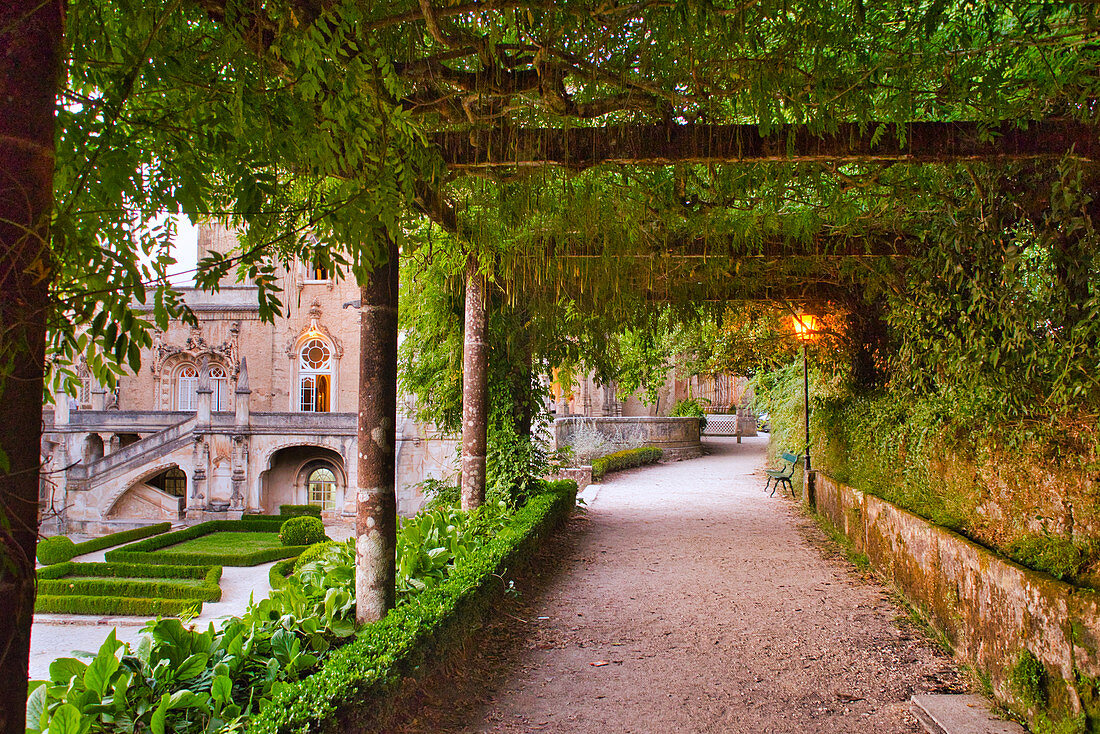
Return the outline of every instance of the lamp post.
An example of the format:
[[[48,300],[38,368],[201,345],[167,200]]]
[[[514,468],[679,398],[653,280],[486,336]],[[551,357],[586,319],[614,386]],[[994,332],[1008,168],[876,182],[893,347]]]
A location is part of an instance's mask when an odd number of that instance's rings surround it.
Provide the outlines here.
[[[794,314],[792,321],[796,338],[802,343],[804,394],[804,416],[805,438],[804,468],[808,483],[811,467],[810,436],[808,388],[808,366],[807,349],[808,343],[817,336],[819,327],[817,318],[811,314],[799,313]]]

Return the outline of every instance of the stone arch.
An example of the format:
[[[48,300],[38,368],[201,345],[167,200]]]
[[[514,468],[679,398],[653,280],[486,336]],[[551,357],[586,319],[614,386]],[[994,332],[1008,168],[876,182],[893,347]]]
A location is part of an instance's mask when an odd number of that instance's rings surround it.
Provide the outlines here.
[[[308,504],[309,500],[306,482],[310,473],[318,468],[324,467],[332,470],[336,480],[336,487],[332,498],[333,504],[327,511],[335,512],[342,508],[344,497],[348,489],[348,473],[343,454],[336,448],[313,442],[293,442],[271,451],[265,459],[265,467],[260,476],[260,504],[267,512],[276,513],[281,504]]]
[[[152,479],[174,468],[179,469],[187,474],[186,470],[177,461],[167,460],[146,467],[138,476],[124,483],[121,489],[114,490],[107,498],[102,515],[105,518],[118,516],[120,511],[124,510],[124,501],[132,491],[145,485]],[[189,490],[191,481],[189,477],[188,484]],[[175,519],[173,516],[163,519]]]

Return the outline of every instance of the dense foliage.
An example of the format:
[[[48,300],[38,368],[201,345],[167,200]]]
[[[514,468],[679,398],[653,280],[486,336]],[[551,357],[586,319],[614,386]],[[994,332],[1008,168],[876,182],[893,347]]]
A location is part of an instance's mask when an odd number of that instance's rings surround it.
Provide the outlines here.
[[[412,672],[407,663],[429,639],[446,625],[467,626],[475,620],[458,618],[457,608],[478,596],[499,593],[497,577],[530,550],[530,545],[568,514],[575,496],[575,483],[550,485],[512,516],[502,508],[483,508],[471,514],[438,511],[407,521],[403,528],[403,605],[380,622],[356,630],[354,619],[354,542],[317,544],[314,558],[296,569],[268,598],[252,603],[245,614],[201,630],[187,629],[176,618],[150,621],[136,649],[117,641],[113,631],[90,663],[63,657],[50,665],[50,680],[32,687],[27,714],[27,731],[69,734],[151,731],[155,734],[215,731],[223,727],[239,728],[255,715],[251,728],[316,725],[333,706],[347,703],[352,692],[362,693]]]

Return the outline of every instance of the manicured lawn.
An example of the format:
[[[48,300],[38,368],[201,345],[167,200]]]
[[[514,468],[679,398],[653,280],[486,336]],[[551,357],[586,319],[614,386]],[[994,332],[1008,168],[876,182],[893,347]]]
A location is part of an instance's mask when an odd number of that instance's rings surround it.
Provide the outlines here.
[[[281,547],[277,532],[231,532],[215,532],[163,548],[154,552],[197,554],[216,554],[224,556],[236,556]]]

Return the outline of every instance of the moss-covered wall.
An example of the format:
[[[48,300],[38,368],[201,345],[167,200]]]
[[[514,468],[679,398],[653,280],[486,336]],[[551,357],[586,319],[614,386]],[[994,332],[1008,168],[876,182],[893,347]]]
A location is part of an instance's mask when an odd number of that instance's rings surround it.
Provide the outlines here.
[[[843,532],[880,572],[946,637],[960,658],[974,666],[990,683],[997,698],[1027,718],[1039,730],[1052,730],[1056,722],[1072,723],[1072,729],[1094,731],[1100,726],[1100,703],[1095,682],[1100,678],[1100,593],[1061,582],[1044,573],[1029,570],[980,545],[875,496],[858,491],[819,473],[815,479],[815,509]],[[1041,664],[1040,690],[1028,689],[1021,681],[1021,662],[1030,659],[1028,653]]]

